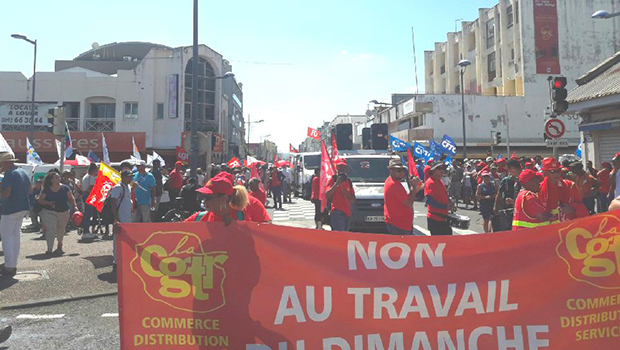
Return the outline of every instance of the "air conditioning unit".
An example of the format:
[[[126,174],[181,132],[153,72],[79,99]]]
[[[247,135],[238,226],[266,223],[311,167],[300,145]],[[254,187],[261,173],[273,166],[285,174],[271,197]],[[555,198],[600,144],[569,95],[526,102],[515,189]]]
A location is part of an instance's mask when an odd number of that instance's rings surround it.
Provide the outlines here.
[[[132,57],[130,56],[123,56],[123,61],[132,61]]]

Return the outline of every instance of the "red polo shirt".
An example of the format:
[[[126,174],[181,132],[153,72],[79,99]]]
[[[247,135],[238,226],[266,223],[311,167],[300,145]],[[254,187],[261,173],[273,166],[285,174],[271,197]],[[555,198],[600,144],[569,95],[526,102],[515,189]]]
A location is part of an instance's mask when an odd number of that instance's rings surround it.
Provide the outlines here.
[[[434,206],[430,203],[428,203],[428,212],[427,217],[433,220],[442,222],[446,220],[445,217],[448,213],[447,207],[449,204],[449,199],[446,188],[441,179],[436,180],[429,176],[425,183],[425,196],[432,197],[432,200],[437,203],[446,206],[446,209],[439,208]]]
[[[255,198],[259,200],[263,205],[266,203],[266,199],[267,200],[265,191],[260,188],[255,193],[254,191],[250,193],[250,196]]]
[[[611,185],[610,182],[610,172],[608,169],[604,169],[600,171],[599,171],[597,176],[601,184],[599,191],[604,194],[608,194],[610,190]]]
[[[175,190],[180,190],[183,186],[183,177],[181,173],[181,172],[176,169],[175,169],[170,172],[170,173],[168,181],[169,183],[169,188]]]
[[[252,196],[249,196],[249,201],[248,205],[244,211],[244,213],[248,216],[246,219],[247,221],[258,222],[267,222],[271,221],[271,219],[263,204],[256,198]]]
[[[354,190],[351,181],[347,179],[345,182],[341,183],[339,187],[334,191],[332,199],[331,210],[339,210],[345,213],[349,218],[351,215],[351,204],[349,200],[345,198],[344,193],[348,193],[354,196]],[[336,175],[329,180],[328,186],[329,186],[328,190],[334,186],[336,179]]]
[[[390,175],[385,182],[384,189],[384,214],[386,223],[403,230],[410,231],[413,229],[413,208],[407,207],[404,203],[409,200],[409,195],[401,182],[395,181]]]
[[[312,189],[311,196],[311,200],[319,200],[320,198],[320,181],[319,177],[315,176],[316,177],[313,177],[311,184]]]

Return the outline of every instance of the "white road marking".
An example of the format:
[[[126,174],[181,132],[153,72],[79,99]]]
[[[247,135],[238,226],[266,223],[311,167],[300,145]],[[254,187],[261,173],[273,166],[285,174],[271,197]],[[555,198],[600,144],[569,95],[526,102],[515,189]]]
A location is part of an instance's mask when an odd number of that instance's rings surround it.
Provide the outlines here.
[[[117,317],[120,315],[117,313],[105,313],[100,316],[102,317]]]
[[[54,314],[42,315],[22,314],[23,315],[19,315],[15,318],[20,319],[54,319],[61,318],[65,316],[65,314]]]

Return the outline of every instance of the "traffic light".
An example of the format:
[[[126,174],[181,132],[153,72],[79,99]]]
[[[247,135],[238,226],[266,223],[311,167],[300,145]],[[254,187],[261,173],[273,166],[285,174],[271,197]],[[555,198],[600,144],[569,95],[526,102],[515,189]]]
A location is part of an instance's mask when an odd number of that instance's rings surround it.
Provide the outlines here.
[[[566,100],[568,92],[566,91],[567,79],[564,77],[557,77],[553,79],[552,92],[552,110],[555,114],[559,114],[563,113],[567,110],[569,105]]]
[[[57,107],[53,109],[53,114],[46,113],[46,115],[48,118],[48,122],[52,127],[52,131],[54,135],[59,136],[65,136],[66,132],[66,122],[64,110],[64,107]]]
[[[495,145],[496,144],[500,144],[502,140],[501,137],[501,132],[496,132],[494,136]]]

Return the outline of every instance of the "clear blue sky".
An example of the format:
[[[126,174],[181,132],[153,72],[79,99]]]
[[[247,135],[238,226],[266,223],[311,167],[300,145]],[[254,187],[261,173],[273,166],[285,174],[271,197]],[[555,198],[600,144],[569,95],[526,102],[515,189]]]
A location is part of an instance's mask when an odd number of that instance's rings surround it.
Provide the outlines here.
[[[255,125],[251,130],[252,143],[267,134],[278,144],[280,151],[288,152],[288,142],[296,145],[305,138],[307,126],[314,127],[341,114],[364,114],[370,99],[389,100],[391,93],[415,91],[415,80],[410,27],[415,29],[419,83],[423,92],[424,51],[433,49],[435,41],[446,41],[446,33],[454,30],[455,19],[474,20],[477,16],[477,8],[494,6],[498,0],[319,0],[213,1],[201,0],[199,10],[199,41],[215,49],[231,62],[238,80],[244,84],[244,113],[254,120],[265,119],[265,123]],[[30,77],[32,70],[32,49],[30,45],[11,38],[10,33],[21,33],[39,41],[38,71],[52,71],[55,59],[71,59],[90,48],[93,42],[149,41],[175,47],[192,45],[192,0],[118,0],[96,1],[70,0],[22,0],[18,1],[3,1],[3,18],[0,24],[0,71],[20,71]]]

